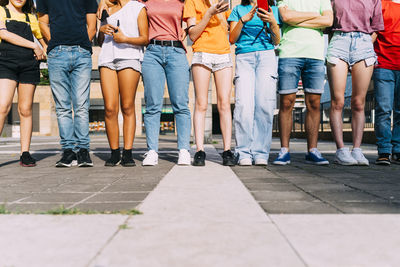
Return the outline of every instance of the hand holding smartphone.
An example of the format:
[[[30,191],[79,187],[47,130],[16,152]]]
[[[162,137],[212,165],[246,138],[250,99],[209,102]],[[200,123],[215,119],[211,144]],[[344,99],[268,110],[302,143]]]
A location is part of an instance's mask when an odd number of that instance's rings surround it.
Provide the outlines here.
[[[257,4],[258,8],[260,8],[264,10],[269,11],[269,5],[268,0],[257,0]]]

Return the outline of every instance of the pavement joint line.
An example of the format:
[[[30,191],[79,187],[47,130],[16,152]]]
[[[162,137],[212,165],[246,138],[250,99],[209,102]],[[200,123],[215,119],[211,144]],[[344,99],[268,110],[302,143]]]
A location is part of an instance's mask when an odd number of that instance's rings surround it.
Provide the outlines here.
[[[112,183],[108,184],[104,187],[98,191],[87,197],[80,201],[73,204],[68,207],[67,208],[67,209],[71,209],[77,206],[78,205],[83,203],[91,198],[92,198],[103,192],[103,191],[119,181],[125,177],[126,176],[122,176],[114,181]]]
[[[304,265],[305,267],[309,267],[309,266],[298,250],[296,248],[294,245],[283,231],[270,215],[271,214],[266,213],[267,216],[270,220],[274,226],[285,240],[297,256]]]
[[[89,202],[85,202],[82,204],[111,204],[116,203],[114,204],[129,203],[138,203],[142,201],[135,201],[129,200],[131,201],[105,201]],[[12,203],[13,204],[25,204],[29,205],[36,204],[61,204],[70,203],[72,204],[73,202],[64,201],[60,202],[57,202],[54,201],[50,202],[28,202]],[[68,209],[72,209],[70,208],[65,208]],[[10,204],[11,206],[11,202]]]
[[[22,201],[26,199],[28,199],[32,197],[32,195],[25,197],[22,198],[9,203],[7,204],[9,205],[18,204]]]
[[[118,234],[122,229],[119,227],[117,227],[117,229],[106,241],[103,246],[101,246],[99,250],[97,252],[88,262],[85,266],[86,267],[90,267],[90,266],[96,259],[112,241]],[[126,225],[133,216],[134,215],[129,215],[126,219],[123,224],[125,224]]]
[[[299,186],[288,179],[284,177],[284,174],[282,175],[277,172],[273,172],[274,174],[279,176],[283,179],[284,179],[290,183],[295,187],[299,189],[299,190],[312,197],[330,206],[335,209],[339,212],[342,213],[346,213],[340,209],[339,208],[324,200],[314,195],[309,192],[305,191],[303,188],[299,187]],[[267,171],[271,171],[267,169]],[[298,168],[297,165],[296,168]],[[308,170],[307,173],[309,173]]]

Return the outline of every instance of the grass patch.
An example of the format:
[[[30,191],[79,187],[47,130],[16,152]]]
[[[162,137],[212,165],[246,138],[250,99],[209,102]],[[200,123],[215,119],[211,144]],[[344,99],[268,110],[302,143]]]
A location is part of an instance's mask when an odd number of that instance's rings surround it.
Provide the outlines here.
[[[10,213],[6,208],[4,204],[2,205],[0,205],[0,214],[10,214]]]
[[[98,211],[94,210],[82,211],[76,208],[74,208],[70,209],[66,208],[62,205],[57,208],[46,211],[37,212],[33,211],[25,211],[27,212],[19,211],[10,211],[6,209],[6,204],[0,205],[0,214],[21,214],[54,215],[86,215],[101,214],[108,215],[106,214],[113,215],[140,215],[143,213],[135,209],[128,210],[112,211]]]
[[[214,140],[213,139],[212,144],[219,144],[219,142]]]
[[[129,229],[129,228],[127,224],[123,224],[119,226],[119,228],[120,230],[124,230]]]

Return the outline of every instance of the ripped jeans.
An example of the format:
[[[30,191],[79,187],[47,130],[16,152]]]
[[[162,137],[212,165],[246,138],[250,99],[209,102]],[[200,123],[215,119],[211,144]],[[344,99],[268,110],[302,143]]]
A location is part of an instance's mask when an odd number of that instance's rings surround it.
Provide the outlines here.
[[[359,62],[364,60],[366,67],[373,66],[376,62],[377,58],[374,49],[371,35],[365,33],[359,32],[346,32],[336,31],[333,36],[329,44],[327,55],[327,62],[331,64],[336,65],[338,60],[342,60],[348,64],[350,68],[355,64]]]
[[[245,53],[236,55],[236,71],[234,80],[236,103],[235,101],[234,120],[236,144],[236,152],[240,160],[245,158],[256,159],[264,159],[268,161],[272,138],[273,117],[276,104],[277,70],[277,62],[274,50],[268,50]]]

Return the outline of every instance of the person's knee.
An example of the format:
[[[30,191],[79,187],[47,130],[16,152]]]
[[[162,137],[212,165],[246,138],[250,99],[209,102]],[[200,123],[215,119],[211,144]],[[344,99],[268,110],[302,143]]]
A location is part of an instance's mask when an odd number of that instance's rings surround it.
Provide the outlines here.
[[[365,101],[363,99],[359,98],[353,98],[351,101],[351,108],[353,112],[364,112]]]
[[[10,113],[11,108],[11,104],[7,104],[9,105],[0,105],[0,115],[4,116],[8,115],[9,111]]]
[[[106,104],[105,109],[105,117],[108,118],[114,118],[118,116],[118,108],[114,106],[107,106]]]
[[[126,116],[130,116],[135,114],[135,107],[133,103],[128,103],[126,104],[122,104],[121,109],[123,115]]]
[[[306,101],[306,106],[308,111],[313,112],[319,112],[320,110],[320,98],[311,98]]]
[[[231,112],[231,107],[230,102],[225,100],[226,101],[221,100],[219,101],[218,102],[218,109],[219,113],[224,113]]]
[[[295,100],[295,99],[280,96],[282,97],[280,103],[280,110],[284,112],[287,112],[292,110],[294,106]]]
[[[208,105],[207,101],[201,100],[196,99],[195,108],[196,108],[196,112],[205,112],[207,111],[207,107]]]
[[[18,110],[20,117],[31,117],[32,115],[32,107],[29,105],[25,106],[18,106]]]
[[[339,99],[335,100],[332,100],[331,103],[331,108],[336,111],[342,111],[344,107],[344,99]]]

